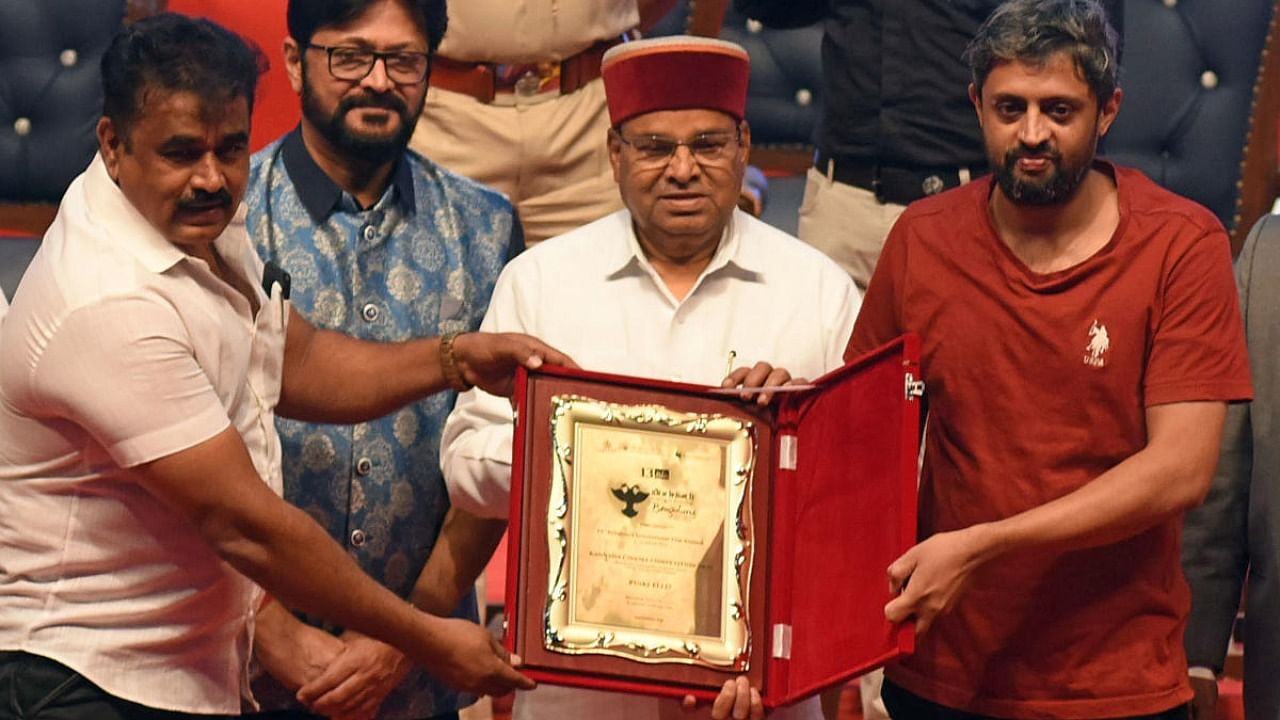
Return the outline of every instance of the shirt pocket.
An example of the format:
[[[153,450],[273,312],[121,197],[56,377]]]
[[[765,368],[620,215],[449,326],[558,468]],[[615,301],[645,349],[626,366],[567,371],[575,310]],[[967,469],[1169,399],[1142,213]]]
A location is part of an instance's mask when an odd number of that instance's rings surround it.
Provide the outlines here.
[[[283,298],[279,286],[274,286],[270,297],[263,305],[256,318],[250,380],[262,403],[273,410],[280,398],[282,382],[283,363],[288,321],[291,304]]]

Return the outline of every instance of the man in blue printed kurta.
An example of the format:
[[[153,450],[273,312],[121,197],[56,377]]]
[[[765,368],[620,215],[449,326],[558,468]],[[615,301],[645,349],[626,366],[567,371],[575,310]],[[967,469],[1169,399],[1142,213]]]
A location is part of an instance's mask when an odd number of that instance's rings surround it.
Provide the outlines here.
[[[333,17],[338,12],[311,0],[291,0],[284,61],[304,106],[301,126],[254,156],[248,193],[249,229],[263,257],[291,275],[291,302],[316,325],[383,342],[472,331],[478,327],[501,267],[523,244],[520,226],[506,198],[404,149],[426,92],[429,58],[445,29],[442,0],[369,0],[354,17]],[[449,506],[438,463],[440,431],[454,401],[454,393],[441,393],[373,422],[356,425],[323,425],[281,420],[278,425],[284,449],[285,496],[320,522],[371,575],[407,599],[441,530]],[[253,687],[264,708],[292,718],[304,707],[323,715],[408,719],[450,717],[468,700],[432,680],[388,646],[350,632],[314,630],[277,606],[267,606],[260,614],[256,656],[269,675],[258,678]],[[475,619],[475,597],[470,593],[454,614]]]

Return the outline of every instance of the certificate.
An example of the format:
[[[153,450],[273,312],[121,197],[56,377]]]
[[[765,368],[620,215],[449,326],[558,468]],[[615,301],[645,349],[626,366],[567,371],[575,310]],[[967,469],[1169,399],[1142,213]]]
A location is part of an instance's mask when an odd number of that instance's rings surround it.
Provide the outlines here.
[[[550,427],[554,464],[546,527],[550,556],[544,645],[557,653],[614,655],[649,663],[685,663],[740,673],[748,667],[750,638],[747,604],[753,553],[750,486],[754,470],[753,429],[751,421],[717,415],[680,412],[658,405],[622,405],[576,395],[553,396]]]

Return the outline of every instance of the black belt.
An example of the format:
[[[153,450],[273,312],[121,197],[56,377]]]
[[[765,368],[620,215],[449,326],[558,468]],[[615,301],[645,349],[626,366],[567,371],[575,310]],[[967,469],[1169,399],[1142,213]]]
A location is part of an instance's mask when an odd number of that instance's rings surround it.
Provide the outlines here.
[[[833,159],[820,151],[815,155],[815,168],[824,175],[828,175],[830,163],[830,177],[835,181],[864,189],[874,193],[879,202],[906,205],[918,199],[957,187],[970,179],[986,172],[985,166],[967,169],[971,177],[962,177],[963,169],[952,167],[910,167],[878,164],[872,161],[852,158]]]

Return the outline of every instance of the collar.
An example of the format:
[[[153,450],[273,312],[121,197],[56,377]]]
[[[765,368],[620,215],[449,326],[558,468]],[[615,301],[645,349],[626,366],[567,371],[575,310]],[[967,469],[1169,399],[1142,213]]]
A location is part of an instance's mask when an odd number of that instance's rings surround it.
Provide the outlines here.
[[[157,274],[162,274],[191,256],[165,238],[131,203],[108,173],[101,155],[97,153],[85,173],[85,200],[90,217],[102,227],[116,245],[122,247],[135,256],[147,271]],[[253,276],[244,266],[247,252],[252,253],[245,231],[246,207],[243,202],[237,208],[233,219],[214,242],[214,247],[223,258],[238,271],[245,272],[251,281]]]
[[[283,139],[281,147],[285,168],[303,206],[314,223],[321,224],[325,222],[341,200],[344,191],[319,167],[304,144],[300,124]],[[412,175],[410,164],[402,154],[393,171],[389,189],[394,189],[396,201],[406,214],[414,214],[416,207]]]
[[[762,282],[764,278],[764,268],[767,263],[753,243],[744,243],[742,236],[751,229],[751,223],[758,221],[736,208],[723,231],[717,250],[695,284],[694,293],[700,287],[704,279],[716,273],[726,274],[750,282]],[[650,274],[659,286],[665,288],[640,246],[629,212],[624,211],[618,215],[625,224],[626,245],[615,245],[617,250],[614,256],[606,261],[606,268],[614,268],[607,276],[607,280],[615,280],[640,272]]]
[[[96,154],[85,173],[84,197],[89,215],[96,222],[100,222],[102,229],[112,237],[112,241],[134,255],[149,272],[161,274],[187,257],[185,253],[169,241],[135,208],[109,174],[101,154]],[[243,212],[243,205],[237,212]]]

